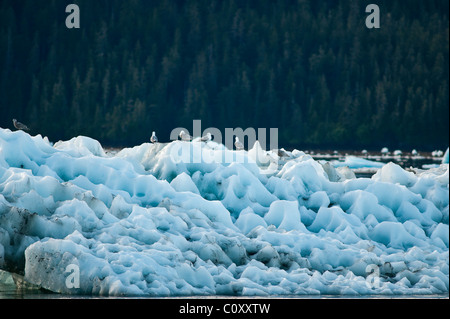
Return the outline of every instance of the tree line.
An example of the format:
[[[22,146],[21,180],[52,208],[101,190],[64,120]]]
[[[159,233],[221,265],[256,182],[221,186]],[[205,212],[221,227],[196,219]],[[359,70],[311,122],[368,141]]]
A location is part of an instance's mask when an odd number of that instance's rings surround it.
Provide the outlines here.
[[[428,149],[448,147],[449,119],[449,2],[445,0],[374,0],[370,1],[302,0],[178,0],[2,0],[0,7],[0,127],[12,127],[11,119],[15,117],[33,129],[32,133],[45,135],[54,141],[83,134],[95,138],[105,145],[132,145],[148,141],[153,130],[162,141],[166,140],[174,127],[190,128],[194,119],[202,119],[202,127],[279,128],[279,146],[292,147],[417,147]],[[76,3],[80,9],[80,29],[68,29],[65,25],[66,5]],[[380,29],[367,29],[365,6],[375,2],[380,7]]]

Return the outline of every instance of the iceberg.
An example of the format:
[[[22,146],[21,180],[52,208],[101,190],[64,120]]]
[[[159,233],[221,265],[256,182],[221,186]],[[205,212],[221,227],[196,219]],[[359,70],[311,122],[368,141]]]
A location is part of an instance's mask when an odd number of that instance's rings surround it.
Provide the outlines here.
[[[443,156],[442,160],[442,164],[449,164],[449,159],[450,155],[449,152],[449,148],[447,148],[447,149]]]
[[[146,143],[108,155],[97,140],[82,136],[53,144],[45,137],[0,128],[0,270],[21,275],[24,281],[58,293],[111,296],[291,295],[322,294],[380,295],[387,294],[449,294],[449,164],[413,174],[392,163],[379,165],[377,173],[370,178],[356,178],[333,164],[324,165],[297,149],[281,159],[278,151],[262,151],[258,143],[248,151],[234,151],[211,141],[206,143],[181,141],[166,143]],[[358,158],[348,160],[364,165]]]
[[[350,168],[350,169],[371,168],[376,168],[376,169],[380,168],[384,166],[384,163],[380,162],[373,161],[362,158],[361,158],[354,156],[346,156],[345,160],[343,161],[332,161],[332,164],[336,167],[342,167],[346,166]]]

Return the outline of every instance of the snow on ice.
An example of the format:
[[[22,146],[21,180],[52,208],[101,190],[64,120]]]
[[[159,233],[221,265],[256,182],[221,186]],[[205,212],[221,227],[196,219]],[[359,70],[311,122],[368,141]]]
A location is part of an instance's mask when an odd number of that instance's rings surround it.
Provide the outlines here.
[[[83,136],[53,144],[39,135],[33,137],[24,132],[0,129],[0,269],[22,274],[25,280],[55,292],[71,294],[149,296],[209,295],[376,294],[440,294],[449,292],[449,164],[414,174],[392,163],[383,165],[372,178],[356,178],[348,168],[317,162],[301,151],[286,152],[263,151],[257,142],[251,150],[236,152],[212,141],[198,142],[174,141],[168,144],[148,143],[123,150],[114,155],[106,154],[99,142]],[[67,285],[68,269],[79,269],[79,286]],[[373,285],[373,269],[377,269],[378,281]]]

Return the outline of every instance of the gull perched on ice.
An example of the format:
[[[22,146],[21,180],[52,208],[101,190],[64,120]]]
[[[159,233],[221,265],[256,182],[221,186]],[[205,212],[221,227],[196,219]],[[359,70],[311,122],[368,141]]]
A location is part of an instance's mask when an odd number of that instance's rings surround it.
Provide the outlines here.
[[[244,149],[244,145],[240,142],[238,137],[236,135],[235,139],[235,143],[234,144],[236,148],[237,151],[242,150]]]
[[[179,133],[179,138],[180,136],[181,140],[186,141],[191,141],[192,139],[192,137],[183,130]]]
[[[277,155],[280,157],[291,157],[292,153],[290,154],[283,148],[282,148],[277,151]]]
[[[211,134],[210,132],[206,132],[208,133],[200,139],[200,141],[205,142],[209,142],[212,138]]]
[[[24,124],[20,122],[19,122],[15,119],[13,119],[13,124],[15,128],[19,130],[30,131],[30,129]]]
[[[152,135],[150,139],[151,143],[156,143],[158,142],[158,138],[156,136],[154,131],[153,130]]]

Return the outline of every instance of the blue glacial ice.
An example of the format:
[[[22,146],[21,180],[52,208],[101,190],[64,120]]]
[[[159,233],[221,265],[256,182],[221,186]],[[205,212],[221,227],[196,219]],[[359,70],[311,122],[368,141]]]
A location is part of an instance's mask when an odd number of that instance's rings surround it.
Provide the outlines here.
[[[447,148],[447,149],[443,156],[442,161],[443,164],[449,164],[449,159],[450,155],[449,152],[449,148]]]
[[[33,137],[23,132],[0,129],[0,269],[22,274],[28,282],[59,293],[122,296],[245,295],[366,294],[448,294],[449,288],[449,164],[414,174],[392,163],[386,164],[371,178],[357,178],[330,165],[317,162],[297,149],[282,158],[275,152],[262,150],[257,142],[250,151],[233,151],[213,142],[197,142],[145,143],[113,155],[105,153],[99,142],[84,136],[53,144],[39,135]],[[80,285],[68,285],[68,279],[75,264]]]

